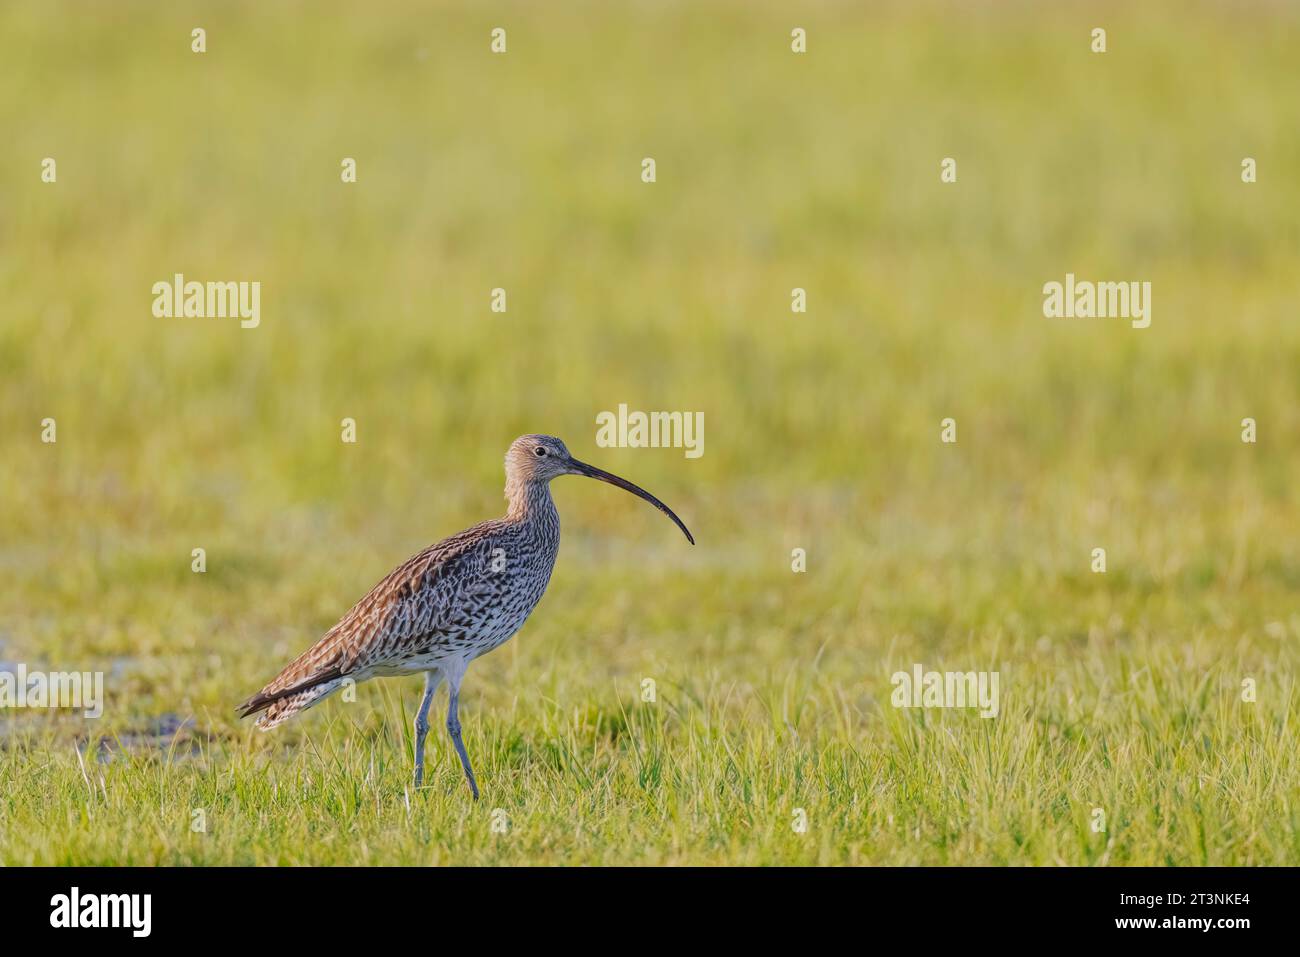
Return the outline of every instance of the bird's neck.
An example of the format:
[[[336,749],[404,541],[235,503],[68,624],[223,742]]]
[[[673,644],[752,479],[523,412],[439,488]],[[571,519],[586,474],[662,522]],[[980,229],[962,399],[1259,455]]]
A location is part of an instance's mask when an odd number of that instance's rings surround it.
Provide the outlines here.
[[[506,493],[508,508],[506,516],[507,520],[516,522],[533,521],[549,522],[554,521],[558,525],[558,514],[549,490],[549,483],[541,481],[507,482]]]

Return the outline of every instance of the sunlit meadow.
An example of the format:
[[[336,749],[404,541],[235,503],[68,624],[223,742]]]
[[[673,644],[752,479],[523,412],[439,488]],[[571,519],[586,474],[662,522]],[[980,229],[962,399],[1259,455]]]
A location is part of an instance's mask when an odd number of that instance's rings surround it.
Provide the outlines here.
[[[1300,609],[1300,322],[1300,13],[1293,3],[227,3],[55,2],[3,4],[0,13],[0,666],[105,672],[105,715],[0,710],[0,863],[1278,864],[1300,862]],[[660,513],[609,487],[571,477],[555,484],[565,535],[550,591],[520,635],[470,668],[460,711],[484,798],[473,803],[438,720],[424,789],[409,784],[418,678],[377,680],[262,735],[233,709],[338,619],[380,576],[423,546],[501,511],[502,453],[522,431],[559,434],[578,457],[625,475],[670,503],[697,536],[693,549]],[[891,674],[913,667],[1000,672],[1001,714],[893,708]],[[706,453],[596,447],[595,415],[618,406],[703,412]],[[1065,276],[1153,283],[1152,322],[1044,318],[1042,286]],[[193,279],[261,282],[261,323],[153,316],[151,286],[180,272]],[[940,183],[942,158],[957,160],[957,183]],[[508,290],[506,313],[488,309],[493,287]],[[790,51],[792,28],[807,30],[808,53]],[[342,158],[357,160],[357,183],[340,182]],[[509,35],[505,55],[488,49],[495,26]],[[192,28],[207,30],[207,53],[191,53]],[[791,313],[793,288],[807,290],[807,313]],[[356,419],[356,444],[339,440],[343,418]],[[1241,182],[1243,158],[1257,160],[1258,182]],[[940,442],[942,419],[956,420],[957,443]]]

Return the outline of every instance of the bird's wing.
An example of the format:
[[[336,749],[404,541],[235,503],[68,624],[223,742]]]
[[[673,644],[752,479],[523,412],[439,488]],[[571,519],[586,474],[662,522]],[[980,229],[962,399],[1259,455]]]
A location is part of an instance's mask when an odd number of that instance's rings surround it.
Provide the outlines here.
[[[464,600],[487,597],[477,594],[500,577],[489,574],[493,543],[500,521],[479,524],[423,550],[385,576],[315,644],[287,666],[258,693],[239,706],[241,717],[257,713],[276,701],[407,651],[423,637],[470,624],[457,611],[479,602]]]

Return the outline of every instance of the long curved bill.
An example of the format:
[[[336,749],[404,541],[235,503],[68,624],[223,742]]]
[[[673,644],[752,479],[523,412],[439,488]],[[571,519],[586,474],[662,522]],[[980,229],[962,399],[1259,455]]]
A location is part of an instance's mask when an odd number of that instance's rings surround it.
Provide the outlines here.
[[[685,525],[671,509],[653,495],[636,485],[618,476],[582,462],[570,459],[570,464],[575,473],[596,479],[621,488],[647,501],[666,514],[681,530],[691,544],[695,544],[693,537]]]

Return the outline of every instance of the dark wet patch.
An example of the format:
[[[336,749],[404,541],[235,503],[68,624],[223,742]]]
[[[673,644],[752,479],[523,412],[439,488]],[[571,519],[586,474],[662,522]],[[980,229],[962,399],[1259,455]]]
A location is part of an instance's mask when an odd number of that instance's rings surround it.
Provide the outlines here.
[[[101,736],[94,746],[95,760],[100,763],[108,763],[121,754],[156,754],[169,760],[185,760],[201,756],[204,735],[197,727],[193,718],[167,713],[148,720],[136,728],[124,731],[112,736]]]

